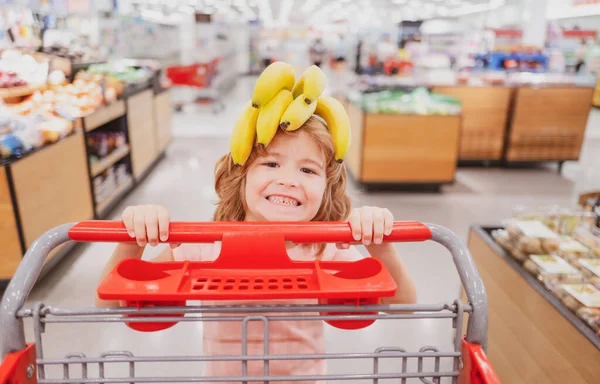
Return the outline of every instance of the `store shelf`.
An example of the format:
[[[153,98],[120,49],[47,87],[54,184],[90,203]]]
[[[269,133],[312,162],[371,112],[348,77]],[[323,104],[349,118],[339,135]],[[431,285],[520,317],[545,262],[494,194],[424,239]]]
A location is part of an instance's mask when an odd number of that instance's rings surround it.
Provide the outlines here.
[[[91,176],[95,177],[103,172],[112,165],[119,161],[129,154],[130,150],[128,145],[125,145],[115,150],[105,157],[97,162],[91,165]]]
[[[88,132],[92,131],[105,124],[120,117],[125,115],[125,101],[119,100],[107,105],[100,108],[88,115],[83,118],[83,125],[86,131]]]
[[[107,199],[96,205],[96,212],[98,217],[103,217],[111,207],[115,203],[116,203],[122,199],[124,195],[126,195],[133,186],[133,180],[131,180],[118,187],[113,195]]]
[[[600,351],[600,337],[582,320],[566,307],[560,299],[554,295],[537,279],[525,270],[521,264],[507,253],[502,247],[495,242],[490,233],[494,230],[504,228],[497,226],[472,226],[471,230],[475,233],[505,262],[514,270],[541,296],[557,310],[564,318]]]
[[[348,168],[354,179],[365,186],[393,187],[427,185],[437,186],[454,181],[459,149],[459,138],[461,123],[461,115],[374,114],[366,113],[353,103],[347,103],[353,141],[358,144],[350,147],[347,157]]]

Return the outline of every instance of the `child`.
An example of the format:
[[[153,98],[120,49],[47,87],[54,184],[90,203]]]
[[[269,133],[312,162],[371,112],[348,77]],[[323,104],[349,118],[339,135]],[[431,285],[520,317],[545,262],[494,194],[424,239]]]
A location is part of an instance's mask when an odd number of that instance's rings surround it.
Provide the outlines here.
[[[396,296],[384,299],[384,303],[415,303],[416,295],[413,283],[393,245],[388,243],[382,244],[383,235],[390,234],[394,218],[389,210],[375,207],[366,207],[350,210],[350,199],[345,195],[346,181],[345,165],[335,160],[332,138],[324,123],[312,116],[299,130],[288,132],[280,129],[268,147],[257,146],[244,166],[235,166],[229,153],[216,164],[215,187],[219,199],[214,217],[215,221],[332,221],[348,220],[354,237],[357,241],[361,240],[371,255],[385,264],[398,286]],[[168,241],[169,215],[165,207],[146,205],[126,208],[121,217],[131,237],[137,238],[137,243],[119,244],[102,275],[106,275],[121,260],[129,258],[141,258],[145,245],[157,246],[159,240]],[[269,323],[270,337],[270,354],[317,354],[325,352],[323,321],[273,321]],[[204,322],[204,355],[240,355],[241,324],[237,322]],[[287,254],[294,260],[357,260],[362,256],[347,244],[300,245],[288,244]],[[154,261],[191,260],[213,260],[219,256],[220,243],[206,244],[173,244],[158,256]],[[270,361],[270,375],[321,375],[326,373],[324,361],[314,360]],[[206,367],[206,376],[237,376],[241,374],[241,362],[209,362]],[[248,329],[248,354],[263,355],[263,332],[261,322],[250,322]],[[263,361],[249,361],[248,376],[263,376]],[[105,302],[97,299],[98,306],[117,306],[117,302]],[[292,303],[316,303],[309,300],[296,300]]]

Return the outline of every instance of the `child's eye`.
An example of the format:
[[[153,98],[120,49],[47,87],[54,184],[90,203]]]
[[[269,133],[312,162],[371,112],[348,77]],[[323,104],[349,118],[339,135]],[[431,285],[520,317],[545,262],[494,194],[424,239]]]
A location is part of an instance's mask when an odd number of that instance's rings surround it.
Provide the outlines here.
[[[267,162],[263,164],[266,165],[268,167],[274,168],[278,166],[278,164],[274,162]]]
[[[315,174],[317,173],[313,170],[309,168],[303,167],[305,168],[301,168],[301,171],[305,173],[311,174]]]

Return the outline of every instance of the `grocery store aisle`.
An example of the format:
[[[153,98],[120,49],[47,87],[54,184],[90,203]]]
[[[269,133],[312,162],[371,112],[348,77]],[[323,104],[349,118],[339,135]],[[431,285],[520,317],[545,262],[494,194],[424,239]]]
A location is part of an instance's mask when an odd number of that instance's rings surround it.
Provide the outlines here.
[[[517,204],[533,207],[556,204],[571,206],[582,185],[591,186],[592,181],[600,180],[591,165],[600,163],[600,141],[591,140],[586,143],[581,163],[566,165],[563,177],[550,167],[531,169],[466,168],[459,171],[456,185],[444,187],[444,193],[366,193],[351,184],[349,190],[355,206],[372,205],[390,208],[397,220],[416,220],[446,225],[465,239],[470,224],[478,223],[494,224],[511,215]],[[225,111],[217,115],[190,110],[175,116],[173,125],[176,137],[169,147],[165,158],[148,177],[114,212],[114,219],[128,205],[149,203],[166,205],[174,220],[209,221],[214,208],[213,169],[216,160],[228,150],[228,136],[240,106],[249,96],[248,79],[242,78]],[[60,357],[73,352],[82,352],[89,356],[96,356],[105,351],[130,350],[136,355],[181,355],[201,353],[202,324],[182,323],[166,331],[148,334],[131,331],[120,323],[90,324],[47,324],[44,345],[47,356]],[[451,350],[452,327],[449,319],[435,320],[381,321],[362,331],[348,332],[327,327],[328,346],[330,352],[365,352],[381,346],[400,346],[410,351],[417,351],[425,345],[433,345],[442,350]],[[114,248],[114,244],[94,244],[83,247],[62,262],[34,291],[29,303],[41,301],[55,308],[91,307],[99,273]],[[401,244],[397,246],[416,282],[420,303],[451,303],[459,296],[459,279],[449,254],[436,244]],[[159,364],[141,364],[136,371],[142,375],[163,375],[166,366]],[[363,373],[372,371],[372,363],[364,360],[352,363],[352,373]],[[201,365],[184,364],[175,366],[179,374],[199,374]],[[332,362],[330,370],[348,372],[341,362]],[[161,250],[155,247],[147,251],[145,257],[151,258]],[[385,368],[400,363],[389,360],[381,365]],[[450,361],[442,361],[442,368],[451,369]],[[31,327],[28,327],[28,339],[32,340]],[[120,374],[128,367],[118,367]]]

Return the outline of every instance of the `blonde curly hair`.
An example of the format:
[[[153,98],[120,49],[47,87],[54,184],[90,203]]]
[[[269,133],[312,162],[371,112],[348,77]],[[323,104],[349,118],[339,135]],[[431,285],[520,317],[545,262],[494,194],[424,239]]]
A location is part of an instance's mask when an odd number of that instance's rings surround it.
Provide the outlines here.
[[[350,212],[351,204],[350,199],[346,194],[347,177],[345,165],[336,161],[334,155],[334,144],[331,135],[322,121],[313,116],[298,130],[289,132],[284,130],[279,130],[277,135],[283,134],[293,136],[303,132],[313,139],[325,156],[326,160],[326,186],[320,208],[312,221],[337,221],[346,220]],[[242,167],[234,164],[230,153],[222,157],[215,166],[215,190],[218,197],[217,207],[213,217],[213,221],[245,221],[247,208],[245,196],[245,186],[248,169],[255,160],[265,154],[265,148],[256,144],[248,161]]]

